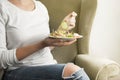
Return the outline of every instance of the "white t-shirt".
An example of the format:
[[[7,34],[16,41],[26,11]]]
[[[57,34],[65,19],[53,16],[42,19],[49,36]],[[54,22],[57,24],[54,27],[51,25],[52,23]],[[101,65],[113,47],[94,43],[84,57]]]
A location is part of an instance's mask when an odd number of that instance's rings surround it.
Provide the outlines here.
[[[16,55],[16,48],[21,47],[28,45],[30,45],[39,42],[48,36],[50,32],[49,31],[49,18],[48,13],[46,8],[42,3],[38,1],[34,1],[36,6],[34,10],[32,11],[26,11],[19,8],[14,5],[8,1],[6,0],[2,0],[4,1],[0,1],[0,60],[0,66],[4,67],[4,68],[8,67],[9,69],[13,69],[22,66],[37,66],[51,64],[55,64],[56,62],[56,60],[54,60],[49,48],[47,47],[36,52],[20,61],[17,60]]]

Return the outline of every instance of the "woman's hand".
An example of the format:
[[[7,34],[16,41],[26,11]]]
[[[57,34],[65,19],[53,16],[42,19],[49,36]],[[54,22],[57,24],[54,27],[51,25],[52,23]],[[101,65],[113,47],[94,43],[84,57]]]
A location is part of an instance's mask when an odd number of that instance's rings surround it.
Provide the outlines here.
[[[63,21],[67,22],[68,26],[68,30],[70,30],[74,28],[75,27],[76,19],[75,19],[77,15],[77,13],[73,12],[69,14],[63,19]]]
[[[76,40],[76,39],[71,40],[67,40],[57,39],[50,38],[46,38],[43,42],[45,46],[52,46],[56,47],[67,46],[72,44],[77,41]]]

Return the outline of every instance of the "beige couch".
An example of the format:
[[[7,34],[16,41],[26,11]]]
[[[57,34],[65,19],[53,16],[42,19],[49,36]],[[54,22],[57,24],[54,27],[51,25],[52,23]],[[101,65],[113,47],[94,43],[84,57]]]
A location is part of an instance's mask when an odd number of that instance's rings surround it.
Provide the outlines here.
[[[48,9],[50,17],[50,25],[51,31],[57,29],[60,23],[65,16],[69,13],[73,11],[75,11],[78,15],[76,19],[77,20],[76,27],[74,30],[76,32],[84,36],[82,39],[78,39],[78,41],[74,44],[70,46],[63,47],[57,48],[56,47],[54,51],[53,49],[53,54],[56,59],[57,59],[59,63],[62,63],[73,62],[81,67],[83,67],[91,79],[92,80],[109,80],[113,79],[118,73],[119,75],[120,69],[119,64],[111,60],[107,59],[100,58],[95,56],[90,56],[89,53],[89,38],[92,25],[96,11],[97,5],[97,0],[40,0],[41,2],[45,4],[45,5]]]

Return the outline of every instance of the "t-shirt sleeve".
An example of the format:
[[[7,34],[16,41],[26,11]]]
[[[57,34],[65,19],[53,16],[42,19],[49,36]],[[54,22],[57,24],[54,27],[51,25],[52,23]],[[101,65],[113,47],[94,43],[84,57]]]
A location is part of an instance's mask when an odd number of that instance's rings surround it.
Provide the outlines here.
[[[0,69],[1,67],[5,69],[6,68],[9,66],[16,64],[18,61],[16,57],[16,49],[8,50],[7,47],[6,34],[6,27],[5,26],[7,22],[5,21],[7,21],[6,18],[7,17],[4,13],[2,9],[1,3],[0,6]]]

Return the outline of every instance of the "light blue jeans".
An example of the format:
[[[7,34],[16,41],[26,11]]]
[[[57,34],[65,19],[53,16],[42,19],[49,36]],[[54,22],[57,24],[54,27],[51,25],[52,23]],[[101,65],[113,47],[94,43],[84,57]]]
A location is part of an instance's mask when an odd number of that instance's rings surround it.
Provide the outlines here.
[[[65,79],[62,78],[62,74],[65,64],[55,64],[53,65],[38,66],[32,67],[22,67],[14,70],[6,71],[4,75],[3,80],[90,80],[87,75],[83,69],[81,69],[78,71],[74,73],[70,76]]]

